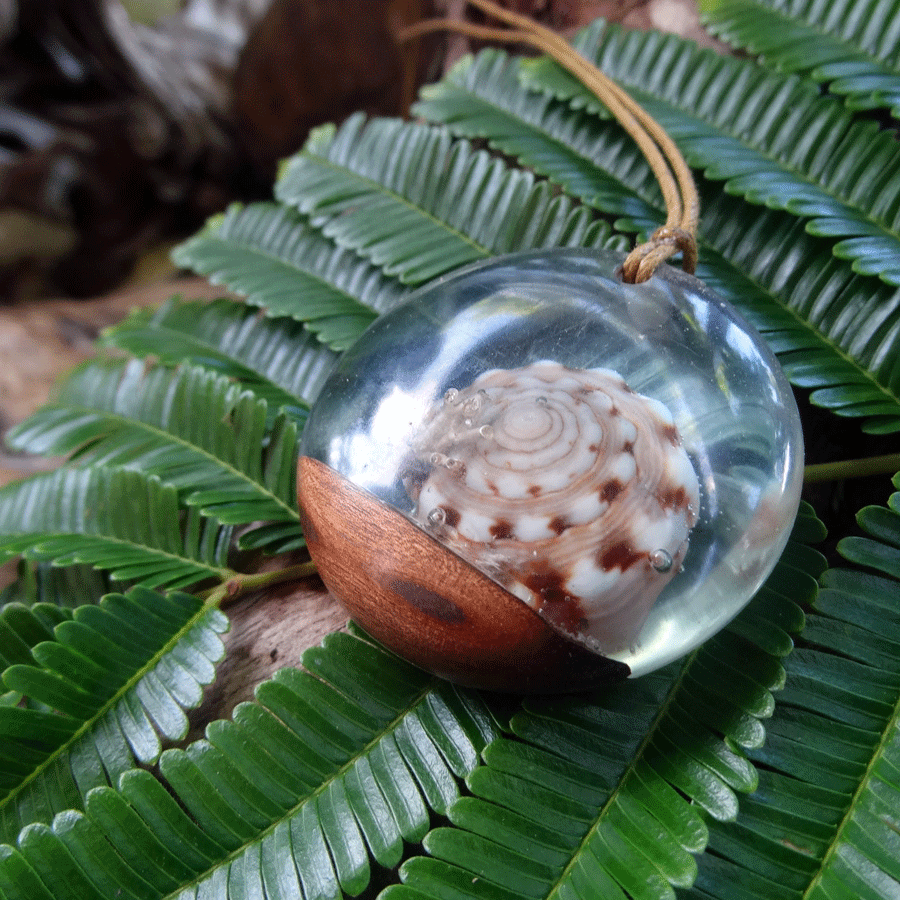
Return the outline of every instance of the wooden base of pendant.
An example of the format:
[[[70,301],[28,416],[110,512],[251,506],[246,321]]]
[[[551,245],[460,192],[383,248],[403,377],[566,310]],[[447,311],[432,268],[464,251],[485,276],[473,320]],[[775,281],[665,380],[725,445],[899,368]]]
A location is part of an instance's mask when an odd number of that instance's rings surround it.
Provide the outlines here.
[[[298,483],[301,517],[309,549],[327,588],[346,605],[354,620],[377,640],[417,666],[458,683],[480,688],[517,693],[551,693],[577,691],[627,678],[629,666],[594,653],[552,629],[534,610],[474,568],[395,510],[315,459],[300,457]]]

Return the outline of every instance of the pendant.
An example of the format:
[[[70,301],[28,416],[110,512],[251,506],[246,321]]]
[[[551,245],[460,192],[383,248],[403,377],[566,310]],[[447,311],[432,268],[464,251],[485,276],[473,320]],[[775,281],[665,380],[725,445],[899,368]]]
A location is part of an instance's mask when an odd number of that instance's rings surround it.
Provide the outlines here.
[[[736,311],[695,278],[663,264],[649,281],[630,285],[621,280],[622,253],[559,249],[502,257],[438,279],[377,320],[341,360],[318,396],[303,435],[297,489],[309,548],[326,585],[371,635],[414,664],[463,684],[518,693],[570,691],[649,672],[683,656],[725,626],[749,601],[775,565],[788,539],[799,506],[803,467],[802,431],[791,389],[766,343]]]

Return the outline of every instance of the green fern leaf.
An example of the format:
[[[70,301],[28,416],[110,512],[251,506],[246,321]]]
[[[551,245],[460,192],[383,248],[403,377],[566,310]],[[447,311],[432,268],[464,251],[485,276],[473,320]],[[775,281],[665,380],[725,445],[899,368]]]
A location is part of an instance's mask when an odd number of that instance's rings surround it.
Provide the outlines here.
[[[529,896],[540,877],[562,885],[577,866],[595,866],[603,883],[632,885],[642,875],[654,889],[670,891],[670,884],[690,884],[695,866],[692,856],[706,841],[706,826],[696,807],[727,820],[736,814],[735,792],[753,789],[757,777],[739,748],[761,744],[759,717],[771,714],[771,691],[783,682],[779,660],[751,637],[753,616],[734,625],[685,664],[608,690],[595,697],[532,702],[510,721],[516,739],[500,738],[489,711],[476,696],[429,677],[361,639],[339,633],[304,655],[305,672],[285,669],[257,690],[257,702],[239,705],[231,721],[211,723],[204,739],[183,750],[165,750],[158,763],[168,789],[143,769],[122,774],[117,789],[100,787],[89,792],[83,813],[66,812],[48,824],[31,824],[0,855],[0,886],[9,900],[43,889],[59,900],[94,895],[110,898],[135,886],[138,871],[150,884],[145,896],[214,896],[239,883],[252,894],[284,888],[288,897],[308,890],[332,897],[364,890],[370,882],[372,861],[391,869],[402,859],[403,842],[421,842],[429,827],[429,809],[459,824],[429,833],[425,848],[446,858],[447,870],[482,877],[528,887]],[[797,622],[793,600],[779,594],[787,583],[798,601],[814,594],[818,557],[802,549],[787,553],[790,578],[774,577],[766,584],[787,612],[780,621]],[[654,823],[663,843],[647,861],[648,843],[632,845],[641,823]],[[549,828],[558,851],[537,848],[535,825]],[[796,534],[821,537],[805,507]],[[476,803],[461,798],[457,779],[463,777]],[[735,645],[741,649],[741,677],[733,677]],[[160,865],[147,871],[142,864],[153,848]],[[103,861],[112,844],[119,871]],[[173,859],[158,856],[161,848],[181,848]],[[525,842],[503,847],[524,832]]]
[[[845,896],[870,900],[900,895],[900,873],[896,820],[900,791],[897,775],[900,756],[900,573],[895,563],[886,575],[839,567],[824,572],[821,589],[794,653],[786,660],[787,680],[767,729],[766,745],[749,753],[760,773],[760,789],[741,803],[741,818],[736,822],[710,825],[710,853],[701,858],[696,888],[688,896],[732,900],[737,896],[826,898]],[[840,545],[847,558],[864,566],[896,559],[900,538],[900,514],[882,507],[872,507],[860,517],[869,537],[846,539]]]
[[[462,265],[499,253],[549,246],[601,246],[609,242],[609,231],[585,210],[576,208],[567,198],[554,198],[546,185],[536,184],[531,174],[514,170],[463,142],[453,143],[447,131],[393,120],[370,120],[355,114],[337,130],[329,126],[315,132],[303,150],[289,161],[275,187],[276,198],[297,208],[338,245],[355,250],[404,283],[420,283]]]
[[[734,201],[722,195],[705,207],[703,230],[705,246],[697,274],[713,289],[732,300],[767,339],[793,385],[811,390],[810,401],[842,417],[861,418],[863,431],[884,433],[900,431],[900,292],[849,272],[846,266],[823,251],[818,241],[805,233],[801,224],[769,211],[738,223]],[[770,261],[786,247],[792,247],[793,265],[773,268]]]
[[[33,662],[31,651],[36,644],[53,637],[53,628],[62,621],[70,618],[68,611],[52,604],[37,603],[30,608],[20,603],[13,602],[5,605],[0,612],[0,667],[4,668],[13,664],[29,664]]]
[[[303,330],[302,324],[290,319],[261,318],[257,312],[243,303],[222,299],[209,303],[173,298],[157,310],[139,310],[103,334],[103,345],[129,351],[137,356],[157,358],[170,365],[187,364],[203,367],[230,377],[267,402],[271,419],[281,410],[302,425],[309,406],[339,356]]]
[[[336,350],[345,350],[374,319],[377,313],[394,304],[402,290],[397,282],[387,278],[367,261],[327,240],[291,208],[267,203],[259,203],[248,206],[232,206],[223,216],[213,219],[206,228],[174,251],[173,258],[178,264],[208,276],[214,284],[221,284],[246,296],[249,303],[264,308],[269,316],[289,316],[300,321],[325,344]]]
[[[815,86],[803,80],[776,75],[748,61],[721,56],[676,37],[655,32],[629,32],[611,27],[600,33],[596,27],[583,32],[576,44],[602,70],[622,84],[676,141],[690,164],[703,170],[708,178],[724,181],[725,191],[742,196],[755,204],[781,209],[803,218],[810,233],[841,240],[832,246],[836,256],[851,261],[854,271],[878,276],[891,285],[900,285],[900,151],[895,140],[874,122],[858,122],[840,104],[820,96]],[[598,102],[580,83],[565,75],[550,61],[542,60],[526,68],[528,84],[554,93],[559,99],[579,98],[579,107],[597,108]]]
[[[900,542],[898,538],[898,522],[900,516],[895,509],[887,510],[876,507],[866,507],[858,514],[857,519],[862,528],[873,537],[846,537],[839,543],[839,550],[845,558],[859,565],[869,567],[900,579],[900,556],[897,552]]]
[[[213,578],[222,582],[234,574],[226,565],[229,531],[210,520],[203,522],[195,512],[182,513],[178,506],[176,489],[137,472],[93,468],[84,470],[64,468],[50,474],[38,476],[0,488],[0,552],[8,559],[20,553],[27,559],[52,560],[58,565],[87,564],[110,571],[110,577],[119,581],[138,581],[149,587],[182,587]]]
[[[754,620],[773,629],[775,620],[801,629],[804,620],[797,604],[814,597],[825,559],[792,541],[783,560],[744,615],[685,662],[605,691],[594,697],[527,701],[510,722],[516,741],[503,736],[485,747],[482,765],[467,778],[470,795],[462,797],[447,812],[452,827],[438,827],[422,843],[429,856],[407,860],[400,872],[404,885],[388,889],[384,899],[412,900],[421,896],[450,896],[454,886],[482,881],[503,897],[591,896],[632,898],[675,897],[674,889],[691,887],[698,867],[694,856],[706,847],[709,827],[701,809],[714,821],[733,821],[737,814],[737,794],[755,790],[758,776],[741,750],[763,745],[761,722],[775,709],[772,693],[784,684],[784,670],[763,627],[751,637]],[[796,533],[821,537],[810,510],[804,507]]]
[[[120,777],[118,789],[102,786],[89,791],[83,811],[59,814],[50,825],[30,824],[13,845],[0,849],[0,889],[7,900],[50,895],[59,900],[117,897],[138,891],[139,897],[220,897],[242,890],[250,896],[340,896],[342,890],[355,895],[368,886],[372,861],[388,868],[397,864],[405,841],[417,842],[428,829],[428,807],[442,813],[458,796],[458,781],[476,766],[479,752],[497,733],[483,703],[473,694],[463,693],[412,668],[361,639],[344,634],[331,637],[303,657],[311,674],[287,668],[257,689],[257,702],[240,704],[231,720],[210,724],[205,738],[182,750],[165,750],[158,764],[169,790],[146,770],[133,769]]]
[[[188,725],[184,711],[197,706],[225,651],[218,635],[228,628],[225,617],[196,598],[176,593],[165,596],[137,587],[125,595],[108,595],[98,605],[84,606],[71,613],[49,606],[19,611],[13,623],[10,608],[5,609],[0,622],[13,627],[22,644],[32,644],[29,654],[8,666],[2,676],[5,686],[39,707],[0,710],[0,757],[6,761],[0,775],[0,840],[13,841],[23,826],[33,822],[50,822],[54,815],[70,807],[81,808],[88,791],[100,784],[115,784],[118,775],[136,765],[154,763],[161,751],[161,737],[173,741],[185,736]],[[49,610],[57,610],[55,634],[46,627]]]
[[[613,129],[599,130],[588,117],[572,115],[568,108],[522,87],[522,62],[494,49],[461,60],[442,82],[424,87],[413,111],[424,118],[448,125],[454,134],[469,138],[487,139],[493,148],[512,156],[583,201],[618,216],[617,227],[632,231],[650,230],[665,221],[662,196],[648,166],[627,138]]]
[[[46,455],[77,455],[81,461],[110,468],[123,468],[159,476],[179,489],[186,504],[198,507],[201,513],[231,526],[262,521],[295,524],[295,535],[276,547],[280,551],[302,545],[295,492],[296,424],[281,417],[266,434],[267,404],[233,383],[230,378],[195,368],[147,367],[138,360],[91,362],[77,370],[57,389],[55,399],[13,430],[7,439],[12,447]]]
[[[21,559],[17,568],[17,578],[0,593],[0,609],[11,603],[33,607],[37,605],[51,605],[73,608],[86,603],[96,603],[105,594],[110,592],[109,580],[104,573],[89,566],[78,566],[56,567],[48,563],[31,563]]]
[[[900,292],[855,275],[830,253],[826,244],[806,233],[802,222],[774,211],[762,212],[724,194],[714,194],[706,204],[701,225],[701,262],[697,273],[771,338],[794,384],[816,388],[812,400],[843,415],[866,417],[865,428],[874,432],[900,429],[898,346],[900,342]],[[573,194],[607,212],[626,217],[619,225],[645,230],[664,220],[657,186],[637,150],[610,125],[563,109],[546,98],[535,98],[519,81],[521,64],[496,51],[485,51],[473,60],[460,62],[444,81],[427,89],[416,109],[419,114],[447,123],[456,134],[487,139],[499,150],[513,156]],[[788,265],[771,266],[786,246],[792,250]]]
[[[893,116],[900,117],[900,60],[897,55],[900,15],[900,4],[876,0],[842,0],[791,2],[775,0],[702,0],[699,5],[704,23],[710,32],[733,45],[760,57],[764,64],[780,71],[803,74],[818,82],[827,84],[830,91],[842,96],[851,109],[870,109],[887,108]]]

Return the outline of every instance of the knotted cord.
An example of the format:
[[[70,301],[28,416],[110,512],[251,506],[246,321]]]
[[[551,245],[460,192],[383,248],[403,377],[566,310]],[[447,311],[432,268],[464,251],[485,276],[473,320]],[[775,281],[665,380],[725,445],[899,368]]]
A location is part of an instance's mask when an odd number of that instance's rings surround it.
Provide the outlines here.
[[[696,233],[699,215],[699,199],[689,167],[675,144],[663,128],[622,88],[581,55],[560,35],[527,17],[502,8],[490,0],[467,0],[471,5],[511,27],[506,29],[447,19],[425,20],[404,30],[400,38],[408,39],[437,30],[451,30],[479,40],[529,45],[548,55],[573,75],[599,99],[633,139],[649,164],[659,184],[667,210],[667,223],[652,234],[648,241],[634,248],[623,264],[623,279],[631,283],[646,281],[661,263],[681,251],[683,270],[693,273],[697,258]]]

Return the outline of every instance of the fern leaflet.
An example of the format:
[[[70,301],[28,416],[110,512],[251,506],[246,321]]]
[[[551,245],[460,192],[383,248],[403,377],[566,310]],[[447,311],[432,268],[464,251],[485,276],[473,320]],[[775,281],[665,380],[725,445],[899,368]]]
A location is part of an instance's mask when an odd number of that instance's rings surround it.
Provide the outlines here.
[[[180,490],[186,503],[230,526],[261,521],[295,524],[296,536],[276,546],[281,550],[301,544],[295,489],[296,424],[281,417],[267,434],[267,404],[223,376],[193,368],[147,367],[139,361],[94,361],[74,372],[57,390],[56,399],[13,430],[7,440],[18,449],[52,455],[76,454],[81,462],[113,468],[123,468],[161,477]]]
[[[228,627],[224,616],[190,595],[174,593],[165,596],[137,587],[127,594],[109,595],[97,605],[82,606],[69,615],[59,610],[54,633],[44,628],[43,640],[35,642],[26,658],[22,655],[3,672],[4,685],[30,701],[31,706],[0,710],[0,756],[6,761],[0,778],[0,839],[11,842],[26,823],[51,821],[54,815],[69,808],[82,808],[87,792],[100,784],[115,784],[118,775],[139,763],[154,763],[161,752],[161,736],[173,741],[185,736],[188,724],[183,711],[198,705],[225,650],[218,635]],[[9,657],[10,636],[0,631],[0,654]],[[21,623],[29,611],[20,612],[15,632],[27,640],[29,635]],[[49,609],[37,607],[31,618],[47,617]]]
[[[334,246],[289,207],[259,203],[245,207],[233,206],[222,216],[213,220],[198,234],[176,249],[174,257],[178,263],[209,276],[211,280],[245,295],[249,303],[264,308],[269,316],[289,316],[300,321],[325,344],[336,350],[346,349],[377,314],[395,303],[402,290],[396,282],[387,278],[375,267],[351,252]]]
[[[585,210],[576,208],[567,198],[554,198],[546,185],[536,184],[532,175],[511,168],[462,142],[453,143],[447,131],[391,120],[366,120],[354,115],[337,130],[330,127],[315,132],[302,152],[291,159],[274,189],[279,200],[297,207],[334,242],[362,254],[405,284],[417,284],[462,265],[499,253],[550,246],[602,246],[609,241],[609,232]]]
[[[268,404],[269,426],[279,411],[283,410],[300,424],[304,423],[309,406],[339,356],[306,332],[301,324],[292,319],[260,317],[255,310],[240,302],[222,299],[209,303],[173,298],[158,309],[138,311],[103,334],[103,345],[121,349],[142,357],[157,358],[170,365],[186,364],[206,368],[234,379]]]
[[[895,1],[867,0],[805,0],[799,3],[782,0],[700,0],[704,25],[721,39],[761,57],[762,62],[780,71],[805,74],[815,81],[827,84],[830,91],[843,97],[851,109],[874,109],[886,107],[894,117],[900,117],[900,64],[896,52],[900,31],[900,7]]]
[[[139,582],[148,587],[184,587],[212,578],[222,581],[234,574],[226,565],[230,530],[191,511],[184,513],[179,509],[176,489],[137,472],[99,468],[77,469],[63,468],[51,474],[38,476],[0,488],[0,552],[8,559],[21,553],[26,559],[51,560],[58,566],[82,563],[108,570],[114,580]]]

